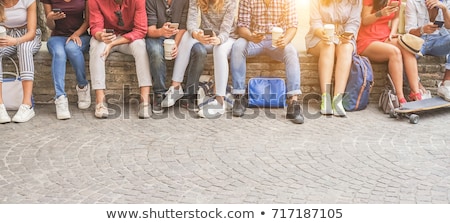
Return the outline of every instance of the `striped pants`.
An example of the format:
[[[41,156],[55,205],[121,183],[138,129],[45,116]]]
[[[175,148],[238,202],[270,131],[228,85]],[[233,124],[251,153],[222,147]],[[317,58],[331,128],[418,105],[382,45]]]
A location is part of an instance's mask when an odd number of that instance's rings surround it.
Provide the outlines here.
[[[17,53],[19,64],[19,74],[22,80],[33,81],[34,79],[34,64],[33,55],[37,53],[41,46],[41,30],[37,28],[35,38],[31,41],[21,43],[17,46],[0,47],[0,84],[3,80],[3,68],[2,59],[7,56],[10,57],[15,53]],[[23,36],[27,32],[27,28],[14,28],[12,29],[7,29],[7,35],[16,38]]]

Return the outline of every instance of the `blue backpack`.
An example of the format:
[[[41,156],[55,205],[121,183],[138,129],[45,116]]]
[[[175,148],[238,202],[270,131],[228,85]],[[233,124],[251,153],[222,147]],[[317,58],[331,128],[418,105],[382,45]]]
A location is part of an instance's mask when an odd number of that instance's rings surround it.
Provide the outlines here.
[[[362,110],[366,108],[369,102],[369,95],[372,87],[374,83],[372,66],[368,58],[357,54],[353,54],[351,68],[343,99],[343,105],[346,111],[353,111]]]

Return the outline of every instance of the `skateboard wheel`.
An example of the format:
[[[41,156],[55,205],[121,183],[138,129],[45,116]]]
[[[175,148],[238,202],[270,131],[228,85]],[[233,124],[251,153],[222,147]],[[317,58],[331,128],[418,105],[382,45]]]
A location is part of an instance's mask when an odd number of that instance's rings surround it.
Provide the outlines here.
[[[415,114],[411,114],[409,119],[410,123],[415,124],[417,124],[419,121],[419,116]]]

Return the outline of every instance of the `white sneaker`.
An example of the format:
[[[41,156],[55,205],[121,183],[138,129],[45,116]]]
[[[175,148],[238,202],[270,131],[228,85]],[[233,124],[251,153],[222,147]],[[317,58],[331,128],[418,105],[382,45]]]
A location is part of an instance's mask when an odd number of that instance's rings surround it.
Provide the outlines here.
[[[71,115],[69,110],[68,99],[65,95],[60,95],[55,101],[56,109],[56,113],[57,119],[62,120],[68,119],[71,118]]]
[[[76,87],[76,89],[78,97],[78,108],[81,109],[86,109],[90,107],[91,103],[90,87],[89,82],[83,89],[79,88],[77,84]]]
[[[321,103],[321,114],[324,115],[332,115],[333,113],[331,97],[329,93],[324,93],[322,94]]]
[[[173,86],[171,86],[165,95],[166,95],[165,99],[161,102],[161,106],[164,107],[170,107],[174,105],[176,101],[183,97],[184,93],[182,88],[180,84],[179,89],[175,89],[175,87]]]
[[[103,119],[108,117],[109,116],[109,112],[107,107],[105,103],[100,103],[96,105],[95,110],[95,117]]]
[[[11,122],[11,119],[8,114],[6,108],[4,104],[0,104],[0,124],[8,123]]]
[[[30,106],[25,104],[21,104],[18,111],[16,113],[12,119],[13,122],[20,123],[26,122],[28,121],[35,116],[34,108]]]
[[[139,106],[138,117],[141,119],[146,119],[150,118],[150,112],[149,114],[150,109],[150,105],[148,103],[144,104],[146,103],[140,103]]]
[[[226,109],[225,101],[223,105],[217,102],[219,101],[215,100],[216,99],[213,100],[209,102],[200,109],[198,113],[198,116],[204,118],[216,118],[220,116],[225,113]]]
[[[343,106],[342,102],[343,94],[339,94],[333,97],[332,105],[333,109],[333,113],[335,116],[342,117],[346,117],[346,112]]]
[[[450,80],[446,80],[442,85],[442,81],[439,85],[437,92],[438,95],[443,98],[447,101],[450,101]]]

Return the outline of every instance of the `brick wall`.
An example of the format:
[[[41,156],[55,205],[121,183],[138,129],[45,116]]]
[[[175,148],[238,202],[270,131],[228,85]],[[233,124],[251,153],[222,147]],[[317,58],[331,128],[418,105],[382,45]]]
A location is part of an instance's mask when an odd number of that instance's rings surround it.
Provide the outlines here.
[[[108,59],[106,63],[107,81],[107,94],[117,94],[121,96],[129,95],[125,93],[139,93],[136,76],[133,57],[119,53],[113,53]],[[35,65],[36,69],[34,93],[35,98],[38,103],[51,103],[54,95],[54,89],[51,74],[51,58],[47,51],[44,43],[42,48],[39,53],[35,56]],[[426,88],[431,90],[434,95],[437,89],[436,85],[442,78],[445,69],[444,65],[445,61],[443,57],[436,57],[426,56],[419,60],[419,71],[422,82]],[[284,64],[274,61],[267,57],[256,57],[247,60],[247,79],[260,76],[269,77],[280,77],[284,78]],[[317,58],[300,53],[301,75],[301,87],[304,94],[311,93],[319,93],[320,91],[317,69]],[[386,84],[386,79],[387,68],[386,64],[373,64],[375,83],[370,96],[371,102],[377,102],[379,95]],[[75,89],[76,81],[74,73],[69,63],[66,78],[66,89],[70,102],[76,102],[77,98]],[[208,55],[204,72],[205,75],[213,75],[213,69],[212,56]],[[168,62],[168,71],[167,86],[169,86],[173,62]],[[5,71],[12,70],[11,62],[5,61]],[[88,78],[90,81],[88,60],[86,59]],[[229,83],[231,83],[231,74],[229,78]],[[409,93],[407,89],[405,93]]]

